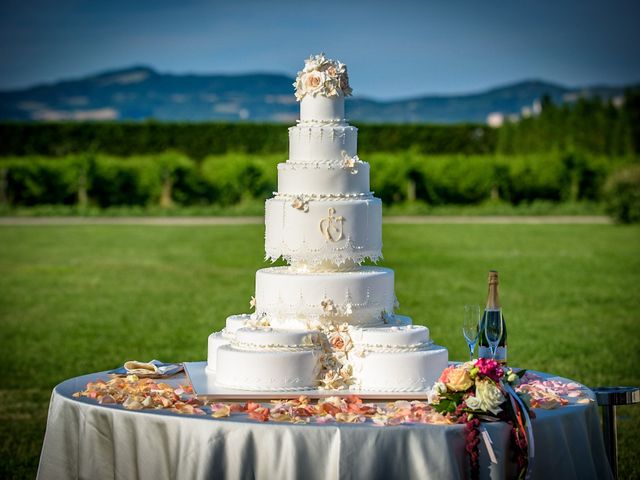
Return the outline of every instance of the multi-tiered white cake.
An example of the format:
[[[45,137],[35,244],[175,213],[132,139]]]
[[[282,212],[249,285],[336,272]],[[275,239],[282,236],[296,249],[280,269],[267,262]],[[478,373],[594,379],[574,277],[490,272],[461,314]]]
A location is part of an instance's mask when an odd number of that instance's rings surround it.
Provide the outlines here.
[[[207,371],[214,373],[218,385],[242,390],[281,391],[316,389],[348,389],[385,392],[426,390],[447,366],[448,351],[431,343],[428,327],[412,325],[410,318],[393,314],[398,305],[394,290],[394,272],[390,269],[360,265],[367,259],[375,261],[381,258],[381,201],[373,196],[369,184],[369,165],[357,157],[357,129],[345,121],[343,99],[351,93],[345,64],[318,55],[308,58],[294,85],[301,112],[299,124],[289,128],[289,160],[278,165],[278,191],[266,203],[266,257],[272,261],[283,257],[291,266],[260,269],[257,273],[255,297],[250,300],[254,314],[228,317],[224,330],[209,335]]]

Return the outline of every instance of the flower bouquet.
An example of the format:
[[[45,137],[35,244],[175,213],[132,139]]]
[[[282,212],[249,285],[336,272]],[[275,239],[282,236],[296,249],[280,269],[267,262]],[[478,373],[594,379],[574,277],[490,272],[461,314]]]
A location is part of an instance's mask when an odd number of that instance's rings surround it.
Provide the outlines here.
[[[429,403],[440,413],[449,416],[452,421],[466,425],[466,450],[470,459],[472,478],[479,478],[479,449],[481,421],[504,421],[510,425],[511,429],[515,460],[518,467],[518,478],[528,477],[533,451],[533,442],[530,419],[534,416],[529,410],[529,400],[524,392],[517,393],[514,389],[519,383],[521,377],[525,374],[525,370],[515,371],[509,368],[504,368],[494,360],[480,358],[463,364],[448,366],[428,394]],[[490,444],[485,442],[490,451]]]

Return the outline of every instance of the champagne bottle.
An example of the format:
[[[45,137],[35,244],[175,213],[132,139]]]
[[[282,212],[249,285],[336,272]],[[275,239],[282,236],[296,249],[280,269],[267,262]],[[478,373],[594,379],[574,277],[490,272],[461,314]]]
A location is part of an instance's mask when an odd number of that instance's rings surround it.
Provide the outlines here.
[[[478,358],[492,358],[490,346],[486,338],[484,331],[487,319],[491,316],[497,315],[501,315],[501,310],[498,289],[499,280],[497,271],[491,270],[488,277],[488,294],[486,307],[479,325],[478,347]],[[507,333],[504,315],[502,315],[502,328],[503,332],[496,351],[495,359],[501,363],[506,364],[507,360]]]

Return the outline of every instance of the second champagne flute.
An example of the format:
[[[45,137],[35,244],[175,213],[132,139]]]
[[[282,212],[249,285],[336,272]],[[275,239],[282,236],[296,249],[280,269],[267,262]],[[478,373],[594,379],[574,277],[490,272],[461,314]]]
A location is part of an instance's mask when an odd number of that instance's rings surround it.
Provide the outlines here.
[[[503,329],[502,313],[501,309],[489,309],[485,311],[484,330],[484,334],[488,343],[490,345],[492,357],[495,361],[496,352],[499,342],[502,337]]]

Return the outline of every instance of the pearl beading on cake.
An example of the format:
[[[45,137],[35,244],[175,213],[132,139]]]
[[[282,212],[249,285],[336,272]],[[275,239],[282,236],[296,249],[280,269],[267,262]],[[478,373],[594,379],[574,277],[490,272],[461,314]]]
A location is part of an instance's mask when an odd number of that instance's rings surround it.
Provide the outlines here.
[[[343,200],[356,199],[370,199],[374,198],[374,192],[358,193],[334,194],[290,194],[275,192],[273,192],[275,199],[279,199],[292,201],[298,198],[304,201],[308,201],[312,200],[319,201]]]
[[[430,349],[434,345],[433,341],[409,345],[392,345],[376,344],[358,345],[353,349],[361,354],[367,354],[368,352],[385,353],[396,353],[407,352],[424,351]]]
[[[319,349],[318,345],[310,344],[284,345],[282,344],[266,344],[243,342],[232,340],[230,343],[232,347],[242,350],[261,351],[287,351],[291,352],[302,351],[313,351]]]
[[[347,119],[343,118],[341,119],[315,120],[310,119],[304,120],[296,120],[296,124],[299,126],[349,126]]]

